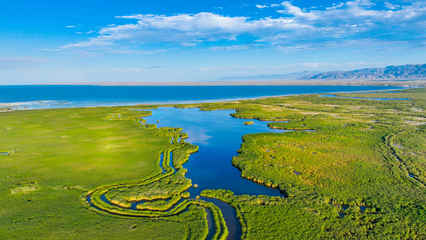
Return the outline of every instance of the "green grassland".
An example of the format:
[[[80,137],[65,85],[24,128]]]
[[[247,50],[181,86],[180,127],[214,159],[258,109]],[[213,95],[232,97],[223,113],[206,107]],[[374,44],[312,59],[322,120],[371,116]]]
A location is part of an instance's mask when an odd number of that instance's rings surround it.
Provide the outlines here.
[[[182,168],[182,164],[188,160],[190,154],[199,150],[196,146],[181,141],[177,143],[177,139],[185,136],[185,134],[180,134],[180,129],[164,128],[158,129],[160,134],[171,134],[171,139],[169,149],[161,153],[159,164],[162,169],[162,173],[153,175],[134,181],[110,185],[100,186],[92,190],[82,199],[84,204],[100,213],[123,217],[134,218],[165,219],[169,220],[186,212],[191,211],[191,207],[195,206],[206,209],[203,215],[205,225],[195,227],[190,224],[188,226],[188,220],[179,218],[176,220],[187,226],[187,230],[183,239],[204,239],[208,237],[209,233],[209,224],[213,225],[211,237],[212,240],[225,240],[228,234],[228,229],[225,222],[224,217],[219,207],[210,202],[198,199],[187,199],[190,195],[189,192],[184,192],[192,186],[191,180],[185,177],[186,169]],[[209,212],[213,217],[213,221],[209,223],[207,216]],[[144,124],[143,127],[152,128]]]
[[[290,196],[281,202],[269,197],[257,198],[250,196],[237,196],[225,191],[205,191],[202,195],[218,198],[230,203],[239,210],[241,219],[245,226],[247,239],[426,239],[426,204],[425,175],[426,123],[424,106],[426,93],[425,89],[413,89],[393,93],[375,93],[374,97],[411,98],[407,101],[379,101],[359,99],[335,98],[327,98],[314,95],[266,99],[250,101],[238,105],[235,117],[285,121],[270,123],[271,127],[296,131],[279,134],[256,134],[244,136],[240,154],[233,159],[233,164],[242,170],[242,176],[260,183],[270,186],[276,185]],[[370,97],[370,94],[340,94],[344,96]],[[209,109],[222,107],[210,105]]]
[[[216,103],[175,105],[182,108],[197,107],[206,111],[218,109],[235,109],[234,117],[272,121],[269,127],[292,131],[281,133],[246,134],[238,156],[233,159],[233,165],[242,171],[242,176],[264,185],[279,188],[289,196],[285,198],[262,196],[235,195],[227,190],[205,190],[202,196],[220,199],[236,208],[242,227],[244,239],[426,239],[426,197],[425,180],[426,119],[425,115],[426,89],[410,89],[405,91],[347,94],[338,96],[362,97],[410,98],[406,101],[383,101],[343,98],[329,98],[316,95],[307,95]],[[182,165],[197,148],[182,141],[186,136],[180,129],[160,128],[145,124],[141,117],[149,115],[149,111],[132,111],[153,106],[139,107],[117,107],[0,112],[0,151],[9,153],[0,157],[0,235],[4,239],[202,239],[207,236],[206,208],[213,216],[216,229],[214,239],[226,239],[227,231],[220,209],[210,202],[188,199],[187,189],[191,184]],[[137,206],[138,210],[128,209],[133,202],[147,201]],[[169,153],[173,153],[173,166],[169,165]],[[109,200],[112,204],[102,201],[102,196]],[[85,200],[90,195],[92,205]]]
[[[87,204],[82,203],[87,192],[100,186],[132,181],[137,181],[145,176],[160,174],[162,170],[158,163],[158,154],[170,146],[170,129],[163,130],[140,126],[138,118],[148,113],[129,111],[124,108],[88,108],[86,109],[72,109],[29,111],[17,111],[0,114],[0,149],[10,152],[10,156],[0,156],[0,233],[1,239],[185,239],[191,229],[206,229],[205,214],[201,207],[192,206],[178,216],[153,220],[142,218],[122,218],[98,213],[89,209]],[[196,239],[198,235],[192,235]]]

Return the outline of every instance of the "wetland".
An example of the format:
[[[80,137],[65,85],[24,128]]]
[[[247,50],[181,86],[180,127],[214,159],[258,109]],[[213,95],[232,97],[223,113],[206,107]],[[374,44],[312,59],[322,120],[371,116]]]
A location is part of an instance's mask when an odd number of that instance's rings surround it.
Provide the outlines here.
[[[332,97],[324,97],[317,94],[208,103],[153,105],[0,112],[1,134],[0,149],[14,149],[13,154],[2,158],[0,196],[1,211],[0,235],[12,239],[139,239],[415,239],[425,239],[425,148],[425,117],[426,95],[425,89],[409,89],[386,92],[362,93],[339,93]]]

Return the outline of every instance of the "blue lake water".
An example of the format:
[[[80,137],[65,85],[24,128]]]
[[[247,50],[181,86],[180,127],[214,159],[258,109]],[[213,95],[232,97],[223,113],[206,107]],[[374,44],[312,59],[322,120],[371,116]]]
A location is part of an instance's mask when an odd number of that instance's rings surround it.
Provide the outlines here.
[[[232,166],[232,158],[236,155],[242,143],[242,136],[248,134],[274,132],[285,132],[281,130],[274,130],[267,127],[267,122],[254,120],[254,125],[244,125],[245,120],[233,118],[230,114],[234,111],[225,110],[209,111],[203,111],[196,109],[159,108],[152,110],[152,116],[145,118],[148,123],[155,124],[160,127],[172,127],[181,128],[190,136],[186,141],[199,146],[199,151],[191,155],[188,162],[183,166],[188,170],[187,177],[191,179],[194,184],[198,184],[199,188],[190,188],[191,195],[198,195],[203,189],[226,189],[231,190],[236,194],[264,195],[277,196],[282,195],[278,189],[269,188],[245,179],[240,176],[241,172],[236,168]]]
[[[401,89],[397,87],[387,86],[73,86],[71,85],[61,86],[29,85],[27,86],[0,86],[0,107],[5,106],[10,106],[16,109],[62,108],[73,107],[104,106],[129,105],[142,104],[167,103],[179,103],[194,102],[213,101],[271,96],[317,93],[345,92],[378,90]]]

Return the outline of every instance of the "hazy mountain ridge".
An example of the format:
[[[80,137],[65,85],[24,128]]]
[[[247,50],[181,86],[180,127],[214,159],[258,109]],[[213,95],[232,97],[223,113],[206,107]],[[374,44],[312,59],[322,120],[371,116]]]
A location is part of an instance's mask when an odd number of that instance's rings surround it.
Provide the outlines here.
[[[348,71],[334,71],[326,72],[310,75],[306,75],[298,79],[301,80],[336,80],[340,79],[351,80],[415,80],[426,79],[426,64],[416,64],[414,65],[409,65],[389,66],[382,68],[370,68],[360,69]]]
[[[345,80],[350,82],[353,81],[361,82],[366,81],[387,81],[426,80],[426,64],[406,64],[408,65],[388,66],[381,68],[367,68],[344,71],[339,71],[317,72],[309,71],[295,72],[283,74],[270,74],[256,75],[234,76],[227,76],[219,79],[221,81],[264,81],[268,80],[295,81],[336,81]]]
[[[309,77],[319,73],[321,72],[306,71],[303,71],[299,72],[294,72],[282,74],[265,74],[257,75],[237,76],[233,76],[223,77],[219,79],[225,81],[231,80],[229,81],[250,80],[258,80],[263,81],[261,80],[282,79],[294,80],[303,79],[307,79],[307,77]]]

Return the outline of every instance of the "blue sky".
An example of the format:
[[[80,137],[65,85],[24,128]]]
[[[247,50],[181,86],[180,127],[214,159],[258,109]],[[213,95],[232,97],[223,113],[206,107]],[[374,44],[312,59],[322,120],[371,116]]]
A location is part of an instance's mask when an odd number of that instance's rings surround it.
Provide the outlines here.
[[[150,82],[179,81],[211,81],[245,76],[282,74],[307,70],[312,71],[344,70],[370,66],[377,67],[394,64],[426,63],[426,0],[375,1],[369,0],[351,0],[347,1],[329,0],[304,1],[240,0],[170,1],[112,0],[108,1],[94,0],[55,1],[19,0],[0,0],[0,84],[52,83],[75,82],[125,82],[146,81]]]

